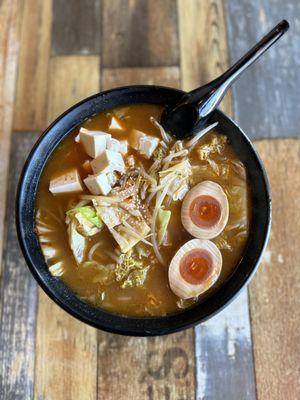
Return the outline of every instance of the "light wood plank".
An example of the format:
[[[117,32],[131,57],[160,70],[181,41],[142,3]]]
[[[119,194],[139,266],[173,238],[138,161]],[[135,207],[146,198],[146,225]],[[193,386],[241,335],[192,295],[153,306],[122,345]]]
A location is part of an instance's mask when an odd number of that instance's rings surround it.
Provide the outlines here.
[[[8,199],[6,213],[6,230],[5,251],[3,259],[3,274],[0,289],[0,399],[14,400],[33,399],[34,365],[35,329],[37,295],[37,289],[36,284],[27,267],[19,248],[14,222],[15,218],[14,210],[16,186],[25,160],[37,136],[26,133],[17,133],[12,135],[12,139],[8,193]]]
[[[10,138],[12,129],[13,113],[13,107],[19,52],[19,45],[20,25],[22,13],[22,9],[20,1],[3,0],[0,6],[0,172],[0,201],[1,205],[0,210],[0,277],[2,268],[2,256],[4,229],[4,221],[6,209],[7,185],[8,170],[10,147]]]
[[[46,108],[48,81],[51,22],[51,0],[28,0],[24,2],[24,13],[22,21],[20,55],[20,59],[18,73],[18,79],[15,110],[14,117],[14,129],[22,131],[37,131],[45,129],[46,125]]]
[[[35,398],[43,398],[51,400],[70,399],[76,398],[86,400],[92,400],[96,398],[97,386],[97,331],[75,319],[63,311],[55,304],[40,290],[39,297],[37,320],[35,394]],[[48,120],[50,121],[68,107],[77,101],[99,90],[99,58],[92,56],[78,57],[59,57],[51,59],[51,68],[48,109]]]
[[[265,164],[270,181],[273,201],[273,220],[270,241],[262,263],[250,286],[250,297],[257,390],[259,400],[294,400],[300,398],[300,332],[299,328],[300,314],[300,266],[299,240],[300,234],[300,205],[299,201],[300,185],[300,140],[282,139],[274,141],[265,140],[256,142],[256,146]]]
[[[57,55],[80,55],[99,54],[100,48],[100,35],[101,13],[100,0],[67,0],[53,0],[53,13],[52,36],[52,54]]]
[[[196,372],[197,378],[197,400],[208,399],[232,400],[235,395],[233,389],[238,390],[236,398],[247,399],[256,399],[254,378],[250,323],[247,291],[243,296],[213,319],[195,328],[196,342],[197,368]],[[181,76],[183,88],[189,90],[207,83],[225,71],[228,67],[228,56],[225,20],[222,0],[178,0],[179,30],[181,57]],[[232,115],[232,101],[230,93],[222,102],[221,109],[227,113]]]
[[[224,16],[222,0],[178,0],[179,34],[180,43],[181,81],[183,89],[189,91],[205,84],[217,77],[228,68],[228,55],[225,20]],[[229,92],[222,102],[220,108],[226,113],[230,115],[232,112],[232,102],[231,95]]]
[[[194,364],[194,353],[193,332],[191,329],[180,333],[164,337],[149,338],[119,337],[115,335],[103,333],[99,334],[98,399],[114,400],[119,398],[137,400],[141,399],[154,400],[190,400],[195,399]]]
[[[101,75],[101,86],[103,90],[105,90],[116,87],[137,84],[153,84],[165,86],[175,87],[179,87],[180,77],[180,72],[179,67],[174,66],[174,67],[137,68],[114,68],[110,69],[104,68]]]
[[[103,26],[102,33],[102,66],[110,68],[113,67],[139,67],[162,66],[174,66],[178,65],[179,55],[178,46],[176,2],[173,0],[102,0],[102,22]]]
[[[52,57],[50,63],[50,80],[48,100],[48,123],[50,123],[63,112],[72,105],[88,96],[97,93],[99,90],[100,80],[99,73],[100,69],[98,56],[63,56],[59,57]]]
[[[249,363],[249,352],[251,348],[251,335],[250,322],[248,310],[248,296],[246,288],[235,301],[219,314],[211,319],[195,328],[195,333],[196,337],[195,341],[197,362],[197,400],[211,399],[212,400],[231,400],[235,399],[252,400],[256,399],[253,364],[251,358]]]
[[[194,340],[193,329],[184,332],[164,337],[150,338],[130,338],[99,332],[98,371],[98,399],[114,400],[118,398],[126,399],[171,400],[195,400],[195,377],[194,373],[195,365]],[[163,68],[103,69],[102,90],[117,86],[146,83],[161,84],[175,87],[179,87],[179,72],[177,67]]]
[[[296,0],[286,2],[281,0],[258,0],[254,1],[244,0],[223,1],[225,6],[231,60],[234,62],[243,55],[246,51],[284,17],[291,23],[290,31],[277,43],[235,83],[233,87],[234,97],[234,107],[236,111],[237,121],[251,138],[286,137],[292,136],[299,137],[300,93],[298,89],[300,82],[299,66],[300,48],[299,43],[295,38],[300,36],[300,2]]]

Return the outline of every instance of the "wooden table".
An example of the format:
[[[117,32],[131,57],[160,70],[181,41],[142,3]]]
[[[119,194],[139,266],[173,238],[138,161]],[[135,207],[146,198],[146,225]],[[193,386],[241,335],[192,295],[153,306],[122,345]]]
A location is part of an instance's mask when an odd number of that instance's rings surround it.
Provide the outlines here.
[[[295,400],[300,398],[300,292],[300,217],[300,140],[300,105],[299,38],[300,1],[292,0],[126,0],[1,0],[0,7],[0,129],[1,140],[0,161],[0,250],[1,258],[0,295],[0,399],[28,400],[92,399],[241,400]],[[234,117],[252,138],[267,168],[273,193],[273,224],[270,242],[259,270],[249,287],[225,310],[209,321],[193,329],[165,337],[147,338],[122,337],[98,331],[77,321],[59,308],[38,288],[27,268],[18,247],[14,223],[14,198],[18,176],[27,154],[41,131],[66,108],[86,96],[111,87],[136,83],[153,83],[190,89],[205,83],[219,74],[283,16],[291,21],[291,31],[238,82],[223,104],[223,109]]]

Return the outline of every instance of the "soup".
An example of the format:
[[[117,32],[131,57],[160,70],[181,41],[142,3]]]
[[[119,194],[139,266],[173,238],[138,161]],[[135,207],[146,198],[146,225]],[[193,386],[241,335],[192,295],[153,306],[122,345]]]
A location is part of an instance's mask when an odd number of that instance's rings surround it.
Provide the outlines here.
[[[251,207],[245,167],[238,158],[226,137],[218,133],[214,124],[206,135],[200,134],[189,140],[177,141],[166,133],[159,124],[162,107],[149,104],[138,104],[114,109],[94,116],[67,136],[57,147],[47,162],[40,180],[36,201],[36,228],[42,251],[51,273],[66,284],[80,298],[110,312],[131,316],[161,316],[178,312],[203,300],[219,287],[234,271],[242,257],[248,236],[250,212]]]

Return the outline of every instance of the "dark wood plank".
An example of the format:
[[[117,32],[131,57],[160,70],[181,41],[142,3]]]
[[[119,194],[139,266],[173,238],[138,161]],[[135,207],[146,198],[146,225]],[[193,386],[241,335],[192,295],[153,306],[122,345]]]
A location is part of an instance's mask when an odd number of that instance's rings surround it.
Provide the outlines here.
[[[234,303],[215,317],[195,329],[197,392],[197,399],[224,400],[242,399],[246,400],[255,399],[255,385],[253,367],[250,320],[247,290]],[[181,73],[183,88],[187,90],[203,85],[217,76],[228,67],[228,58],[225,21],[222,0],[196,0],[190,1],[178,0],[179,12],[179,31],[181,55]],[[227,113],[232,114],[232,100],[229,94],[222,103],[222,108]]]
[[[191,329],[180,333],[164,337],[148,338],[137,338],[121,337],[111,334],[99,333],[98,399],[113,400],[120,398],[134,400],[146,399],[151,400],[195,400],[195,372],[193,330]]]
[[[195,400],[196,387],[195,380],[195,357],[194,334],[193,328],[184,332],[164,337],[150,338],[135,338],[123,337],[102,332],[98,332],[98,399],[113,400],[120,398],[134,400],[146,399],[151,400]],[[179,72],[178,67],[166,67],[162,68],[139,68],[103,69],[101,90],[112,87],[137,83],[148,83],[169,85],[175,87],[179,87]]]
[[[178,39],[177,30],[177,22],[176,1],[172,0],[103,0],[102,13],[102,67],[134,67],[157,66],[169,66],[178,65],[179,59]]]
[[[102,69],[101,76],[101,86],[102,90],[107,90],[116,87],[137,84],[153,84],[174,87],[180,87],[180,71],[179,67],[174,66],[172,67],[163,67],[141,68],[120,68]]]
[[[48,83],[49,63],[51,36],[51,0],[26,0],[24,4],[22,23],[20,47],[20,57],[18,69],[17,89],[16,94],[14,118],[14,130],[25,131],[36,131],[46,129],[46,106]]]
[[[279,0],[264,0],[258,1],[238,0],[224,1],[226,11],[229,46],[232,63],[237,60],[245,52],[273,26],[284,17],[289,20],[291,27],[290,31],[271,49],[236,82],[233,87],[234,97],[234,104],[237,120],[248,135],[252,138],[299,136],[300,94],[299,88],[300,84],[299,64],[300,48],[298,39],[300,32],[300,2],[296,0],[286,2]]]
[[[300,139],[281,139],[275,141],[265,140],[256,142],[256,146],[265,164],[271,184],[273,203],[273,217],[270,241],[262,263],[250,286],[250,297],[257,390],[259,400],[294,400],[300,398],[300,336],[299,332],[300,310],[300,267],[299,239],[300,235],[300,205],[299,201],[300,185]]]
[[[100,49],[100,29],[101,15],[100,0],[67,0],[53,0],[53,13],[52,36],[52,54],[57,55],[61,55],[80,54],[84,55],[93,54],[98,54]]]
[[[256,393],[254,373],[251,349],[252,350],[250,322],[248,308],[248,294],[246,289],[236,300],[223,311],[212,319],[196,327],[196,346],[197,368],[197,399],[218,400],[231,400],[235,399],[250,400],[256,400]]]
[[[7,209],[6,214],[7,226],[3,262],[3,272],[0,295],[1,316],[0,333],[0,395],[2,399],[11,400],[20,400],[33,398],[35,327],[37,296],[37,286],[27,267],[19,249],[15,227],[14,218],[15,194],[17,182],[26,157],[38,135],[15,133],[12,137]]]

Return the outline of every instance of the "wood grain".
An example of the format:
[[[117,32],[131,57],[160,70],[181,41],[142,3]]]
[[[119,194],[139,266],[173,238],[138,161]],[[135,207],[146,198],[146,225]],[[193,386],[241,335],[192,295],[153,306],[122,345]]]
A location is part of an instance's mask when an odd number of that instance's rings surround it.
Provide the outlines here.
[[[248,135],[252,138],[299,136],[300,93],[297,89],[300,84],[299,64],[300,48],[298,39],[300,32],[300,2],[295,0],[286,2],[279,0],[264,0],[258,1],[238,0],[224,1],[226,13],[229,46],[230,50],[231,61],[234,62],[243,55],[246,51],[278,22],[285,17],[291,24],[290,31],[271,49],[236,82],[233,87],[234,97],[234,107],[237,116],[237,120]]]
[[[102,0],[102,22],[103,26],[102,33],[102,67],[139,67],[162,66],[174,66],[178,65],[179,56],[178,45],[176,1],[172,0]]]
[[[100,0],[67,0],[53,0],[53,13],[52,36],[52,54],[57,55],[82,55],[99,54],[100,48],[100,33],[101,15]]]
[[[22,11],[19,1],[3,0],[0,5],[0,172],[0,201],[1,205],[0,210],[0,278],[2,267],[2,255],[4,232],[4,222],[6,207],[8,169],[10,148],[10,139],[12,128],[13,117],[14,99],[19,51],[20,31],[20,26]]]
[[[98,399],[113,400],[117,399],[178,400],[195,400],[194,363],[194,355],[193,330],[187,330],[181,333],[164,337],[148,338],[120,337],[111,334],[99,333]]]
[[[39,131],[45,129],[46,125],[46,108],[48,81],[51,25],[51,0],[28,0],[24,2],[24,11],[22,21],[20,52],[16,98],[16,103],[14,115],[14,129],[22,131]]]
[[[1,318],[0,329],[0,398],[7,400],[33,399],[34,362],[35,332],[37,289],[36,284],[27,267],[19,248],[14,222],[15,192],[20,173],[26,158],[37,136],[21,133],[13,134],[12,140],[8,192],[8,199],[6,213],[6,238],[4,246],[3,271],[0,292],[0,314]]]
[[[35,397],[50,400],[71,399],[76,398],[84,400],[92,400],[96,398],[97,382],[97,334],[96,330],[78,321],[56,306],[40,289],[37,318],[36,348]],[[99,58],[95,56],[66,56],[51,59],[51,68],[48,109],[48,120],[50,121],[56,116],[77,101],[99,90]]]
[[[221,400],[231,400],[235,398],[234,390],[238,390],[236,399],[256,399],[250,325],[247,291],[242,297],[227,309],[211,320],[195,329],[197,361],[196,365],[197,387],[197,400],[204,399]],[[178,0],[179,30],[181,58],[181,76],[183,88],[189,90],[207,83],[225,71],[228,66],[228,56],[225,20],[222,0],[203,1],[199,0]],[[232,114],[232,101],[230,93],[222,102],[222,108],[227,114]]]
[[[99,91],[100,80],[99,73],[99,56],[62,56],[60,57],[52,57],[50,63],[50,69],[48,103],[48,110],[47,114],[48,123],[51,123],[54,119],[71,106],[82,99]]]
[[[101,86],[102,90],[106,90],[114,87],[130,85],[137,84],[153,84],[174,87],[180,87],[180,71],[179,67],[175,66],[173,67],[163,67],[141,68],[121,68],[103,69],[101,75]]]
[[[224,16],[222,0],[208,0],[204,2],[201,0],[178,0],[179,31],[180,45],[182,85],[183,89],[188,91],[205,84],[217,77],[228,68],[228,55],[225,20]],[[232,112],[232,102],[230,92],[222,102],[220,108],[230,115]]]
[[[122,399],[173,400],[193,400],[195,396],[195,383],[194,370],[195,366],[194,347],[194,338],[193,329],[181,333],[158,338],[130,338],[99,332],[98,337],[99,342],[98,361],[98,399],[114,400],[118,398]],[[101,90],[117,86],[144,83],[162,84],[174,87],[179,87],[179,72],[177,67],[169,68],[144,68],[104,69]]]
[[[273,200],[273,220],[270,241],[262,263],[250,286],[250,297],[254,351],[258,400],[294,400],[300,398],[300,333],[299,329],[300,313],[300,266],[299,240],[300,234],[300,205],[299,201],[300,185],[300,140],[282,139],[274,141],[264,140],[255,143],[265,164],[270,181]]]
[[[252,347],[251,338],[250,320],[248,310],[248,295],[246,288],[234,302],[218,315],[204,323],[196,327],[195,331],[196,335],[195,343],[196,347],[197,369],[197,400],[207,399],[216,400],[231,400],[235,399],[252,400],[256,400],[256,393],[253,364],[249,353]]]

